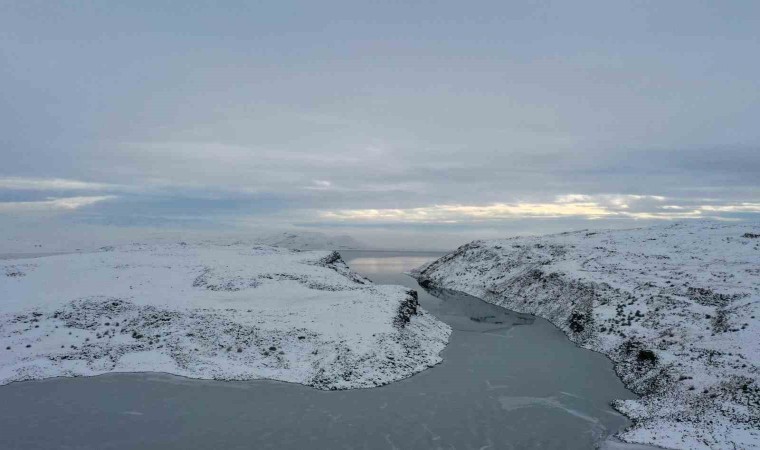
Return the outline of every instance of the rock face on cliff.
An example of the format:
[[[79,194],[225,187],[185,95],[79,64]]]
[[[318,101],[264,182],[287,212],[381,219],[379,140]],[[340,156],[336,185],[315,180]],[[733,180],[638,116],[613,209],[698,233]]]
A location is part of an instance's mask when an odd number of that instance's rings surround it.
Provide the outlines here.
[[[94,375],[109,372],[160,371],[193,378],[245,380],[263,378],[300,383],[323,389],[342,389],[377,386],[412,375],[439,362],[451,329],[417,306],[417,293],[400,286],[376,285],[350,270],[336,252],[301,252],[265,246],[179,243],[173,244],[143,245],[104,248],[99,252],[0,261],[0,384],[48,377]]]
[[[615,401],[616,408],[630,417],[635,424],[620,435],[623,440],[675,448],[760,448],[760,240],[756,238],[760,224],[730,224],[701,221],[640,229],[611,231],[585,231],[544,236],[473,242],[414,272],[421,284],[458,290],[516,311],[535,314],[547,318],[564,331],[577,344],[610,356],[617,372],[629,388],[642,396],[639,400]]]

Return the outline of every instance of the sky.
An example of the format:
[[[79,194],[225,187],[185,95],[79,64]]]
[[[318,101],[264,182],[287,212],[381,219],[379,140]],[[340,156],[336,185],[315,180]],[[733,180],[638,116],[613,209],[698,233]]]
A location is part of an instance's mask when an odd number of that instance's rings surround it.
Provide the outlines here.
[[[624,228],[691,219],[760,220],[760,5],[754,1],[626,1],[252,2],[135,1],[65,2],[0,0],[0,232],[6,236],[96,229],[121,235],[156,230],[256,231],[261,229],[304,230],[351,235],[371,247],[449,249],[474,239],[592,228]]]

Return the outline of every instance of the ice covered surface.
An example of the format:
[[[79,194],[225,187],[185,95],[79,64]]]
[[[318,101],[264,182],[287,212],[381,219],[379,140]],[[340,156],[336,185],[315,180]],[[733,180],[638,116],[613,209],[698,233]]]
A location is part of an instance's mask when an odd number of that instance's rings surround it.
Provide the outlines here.
[[[641,395],[640,399],[615,402],[615,406],[633,420],[634,425],[619,435],[622,440],[674,448],[747,449],[760,447],[760,224],[731,224],[703,221],[632,230],[577,232],[545,236],[473,242],[414,272],[421,284],[459,290],[513,310],[535,314],[549,319],[579,345],[608,355],[627,386]]]
[[[301,252],[266,246],[176,243],[172,244],[135,244],[94,252],[0,261],[0,383],[60,376],[94,375],[109,372],[160,371],[193,378],[246,380],[264,378],[300,383],[323,389],[342,389],[377,386],[412,375],[439,362],[450,333],[449,327],[418,307],[416,293],[399,286],[376,285],[349,270],[337,252]]]

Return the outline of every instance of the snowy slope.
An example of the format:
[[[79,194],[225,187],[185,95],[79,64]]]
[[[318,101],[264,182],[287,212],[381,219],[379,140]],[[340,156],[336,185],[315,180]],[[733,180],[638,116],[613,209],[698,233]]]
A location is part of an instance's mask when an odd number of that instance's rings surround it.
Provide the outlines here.
[[[349,270],[336,252],[300,252],[265,246],[172,243],[168,244],[135,244],[96,252],[0,261],[0,383],[60,376],[93,375],[108,372],[160,371],[195,378],[242,380],[264,378],[301,383],[324,389],[340,389],[377,386],[412,375],[441,361],[439,353],[445,346],[451,329],[418,307],[415,292],[399,286],[377,286]]]
[[[760,224],[731,224],[701,221],[630,230],[563,233],[556,235],[473,242],[414,272],[422,285],[456,289],[516,311],[532,313],[549,319],[579,345],[608,355],[627,386],[642,396],[639,400],[616,401],[615,406],[635,421],[632,427],[619,435],[623,440],[675,448],[760,448]]]

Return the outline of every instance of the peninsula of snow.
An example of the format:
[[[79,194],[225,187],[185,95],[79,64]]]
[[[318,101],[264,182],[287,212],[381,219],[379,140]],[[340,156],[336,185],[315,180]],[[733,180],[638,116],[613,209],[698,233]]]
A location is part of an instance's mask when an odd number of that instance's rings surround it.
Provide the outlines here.
[[[543,236],[472,242],[414,272],[421,285],[459,290],[512,310],[546,317],[580,346],[606,354],[614,362],[616,371],[629,388],[642,396],[637,400],[615,401],[612,405],[632,419],[633,425],[618,436],[625,441],[671,448],[706,449],[760,449],[760,224],[695,221],[633,230],[585,231]]]
[[[234,380],[269,379],[300,383],[322,389],[370,388],[404,378],[439,363],[451,329],[418,306],[416,292],[399,286],[377,285],[349,270],[336,251],[301,251],[238,243],[228,245],[182,242],[170,244],[134,244],[92,252],[0,261],[0,384],[59,376],[84,376],[115,372],[164,372],[192,378]]]

